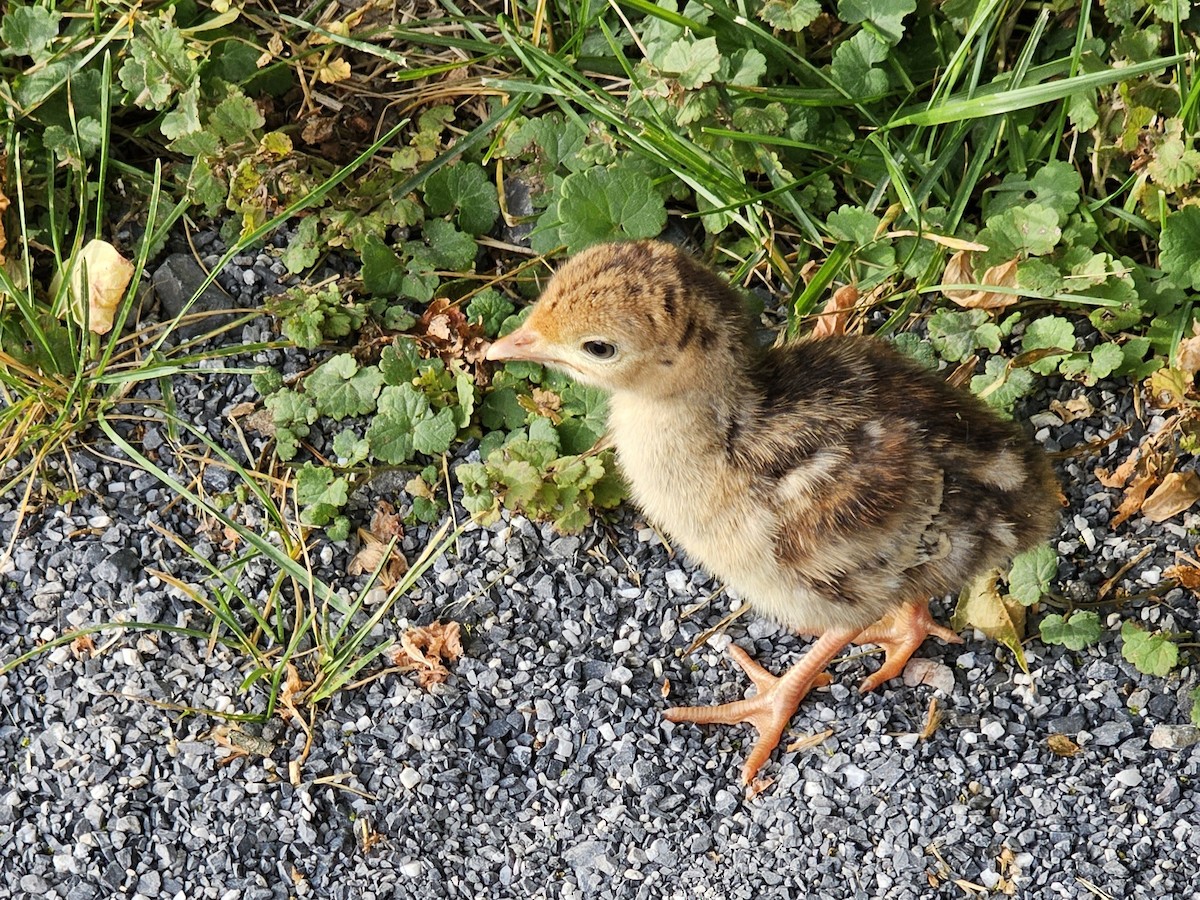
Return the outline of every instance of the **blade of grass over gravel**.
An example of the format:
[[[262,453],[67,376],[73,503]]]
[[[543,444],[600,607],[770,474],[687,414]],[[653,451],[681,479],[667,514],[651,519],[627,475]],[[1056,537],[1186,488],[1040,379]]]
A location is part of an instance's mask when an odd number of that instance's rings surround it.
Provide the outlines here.
[[[376,628],[391,611],[398,599],[410,591],[421,576],[454,545],[466,527],[466,523],[451,530],[451,520],[446,520],[429,538],[419,557],[411,563],[404,575],[389,591],[385,600],[377,604],[371,616],[353,628],[353,620],[364,608],[369,593],[395,543],[390,541],[379,565],[359,592],[350,609],[335,626],[326,609],[317,617],[319,658],[318,667],[323,676],[314,686],[309,698],[312,703],[322,702],[340,690],[366,666],[375,660],[393,644],[392,640],[386,639],[368,649],[363,649]]]
[[[348,611],[345,601],[296,560],[291,553],[299,553],[299,547],[281,549],[253,530],[236,521],[202,498],[145,456],[122,437],[106,416],[100,416],[97,423],[108,438],[138,466],[153,475],[176,494],[189,501],[195,508],[216,519],[239,535],[242,540],[259,551],[282,571],[286,572],[308,591],[340,612]],[[210,447],[216,451],[236,470],[240,466],[222,448],[210,443]],[[184,431],[204,442],[207,438],[200,431],[181,422]],[[263,505],[270,514],[273,509],[278,520],[282,523],[282,515],[268,497]],[[262,500],[266,496],[251,477],[247,483]],[[281,536],[287,533],[285,529],[278,532]]]

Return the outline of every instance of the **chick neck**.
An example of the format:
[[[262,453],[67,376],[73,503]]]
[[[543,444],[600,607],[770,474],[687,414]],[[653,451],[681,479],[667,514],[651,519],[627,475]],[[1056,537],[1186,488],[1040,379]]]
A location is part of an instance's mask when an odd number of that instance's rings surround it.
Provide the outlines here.
[[[744,418],[747,407],[755,404],[760,392],[756,389],[753,374],[765,352],[749,338],[745,323],[711,316],[695,329],[695,337],[675,355],[669,367],[651,377],[613,389],[610,398],[610,424],[618,448],[633,441],[676,444],[681,451],[697,454],[707,452],[722,454],[731,424]]]

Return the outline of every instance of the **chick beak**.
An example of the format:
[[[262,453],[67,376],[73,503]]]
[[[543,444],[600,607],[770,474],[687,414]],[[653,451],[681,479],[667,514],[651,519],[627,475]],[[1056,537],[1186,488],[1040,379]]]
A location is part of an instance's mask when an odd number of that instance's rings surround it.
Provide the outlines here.
[[[514,331],[492,343],[486,351],[486,359],[490,361],[511,360],[524,360],[540,362],[548,361],[542,346],[542,338],[540,333],[524,325]]]

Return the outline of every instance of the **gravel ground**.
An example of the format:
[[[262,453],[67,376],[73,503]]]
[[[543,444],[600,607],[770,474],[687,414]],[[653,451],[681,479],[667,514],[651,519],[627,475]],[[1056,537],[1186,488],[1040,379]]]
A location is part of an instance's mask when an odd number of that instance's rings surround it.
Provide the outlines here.
[[[465,655],[446,684],[427,690],[394,673],[338,696],[321,712],[298,786],[290,782],[287,765],[303,752],[304,733],[274,722],[262,730],[271,754],[232,758],[209,737],[217,719],[181,713],[163,704],[244,711],[244,660],[195,640],[160,632],[98,636],[92,659],[59,648],[0,678],[0,897],[133,898],[542,898],[958,898],[984,889],[1027,897],[1198,898],[1200,744],[1165,750],[1195,737],[1186,724],[1193,669],[1164,681],[1142,676],[1121,658],[1115,630],[1083,653],[1030,643],[1030,677],[981,635],[953,647],[930,641],[919,651],[940,687],[893,682],[865,697],[855,689],[876,658],[859,654],[834,666],[834,683],[806,700],[785,740],[831,732],[812,747],[775,753],[763,773],[774,782],[754,798],[742,792],[738,774],[751,730],[666,724],[663,707],[741,697],[748,685],[723,652],[733,639],[777,672],[798,658],[806,642],[747,615],[687,657],[681,652],[738,604],[719,594],[692,613],[717,587],[668,548],[629,510],[617,521],[568,538],[519,517],[469,531],[400,604],[386,631],[449,617],[464,624]],[[203,615],[156,572],[199,582],[199,574],[155,524],[217,557],[212,540],[147,474],[81,451],[69,461],[83,496],[71,505],[41,508],[27,519],[2,584],[0,660],[79,625],[121,619],[203,625]],[[1062,524],[1059,591],[1083,599],[1146,546],[1154,548],[1122,582],[1130,594],[1153,589],[1179,549],[1191,550],[1194,514],[1159,527],[1136,518],[1114,534],[1106,524],[1118,498],[1095,482],[1092,467],[1122,459],[1141,433],[1141,425],[1099,457],[1068,459],[1060,466],[1071,504]],[[1076,385],[1050,383],[1026,410],[1052,451],[1101,437],[1134,418],[1130,387],[1114,383],[1085,391],[1103,414],[1065,426],[1043,414],[1051,399],[1086,393]],[[228,412],[253,396],[242,380],[199,374],[176,382],[181,413],[232,445]],[[1194,599],[1177,590],[1138,605],[1135,614],[1148,626],[1183,631],[1200,628]],[[258,292],[276,280],[269,258],[246,257],[223,282]],[[322,545],[315,556],[323,578],[353,591],[346,546]],[[1068,734],[1083,750],[1071,759],[1050,752],[1047,737]],[[11,533],[17,497],[0,500],[0,533]],[[171,459],[162,430],[150,426],[142,444]],[[945,716],[932,736],[921,736],[934,697]],[[404,550],[415,556],[429,530],[409,529]],[[368,494],[394,496],[394,486],[381,478]]]

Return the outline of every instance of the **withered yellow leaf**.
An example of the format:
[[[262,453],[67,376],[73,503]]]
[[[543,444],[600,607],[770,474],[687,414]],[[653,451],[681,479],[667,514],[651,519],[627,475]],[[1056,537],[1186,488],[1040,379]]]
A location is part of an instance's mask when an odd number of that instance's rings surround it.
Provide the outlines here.
[[[1025,632],[1026,608],[1018,602],[1000,594],[997,588],[998,571],[992,570],[976,578],[963,589],[951,620],[951,628],[959,632],[971,626],[1007,647],[1012,651],[1022,671],[1028,673],[1028,667],[1021,643]]]
[[[318,81],[329,84],[336,83],[348,79],[351,75],[351,67],[347,61],[340,59],[333,59],[318,68],[316,75]]]
[[[1196,374],[1200,369],[1200,323],[1193,321],[1193,336],[1181,340],[1178,346],[1176,356],[1178,369],[1194,380]]]
[[[1129,518],[1141,510],[1147,494],[1156,483],[1156,476],[1149,474],[1140,475],[1126,488],[1126,492],[1110,523],[1111,528],[1117,528]]]
[[[131,279],[135,266],[120,254],[112,244],[99,239],[93,239],[84,246],[77,257],[68,266],[68,306],[74,319],[82,326],[85,321],[91,332],[102,335],[112,330],[115,315]],[[64,279],[61,271],[52,281],[51,290],[57,293]]]

